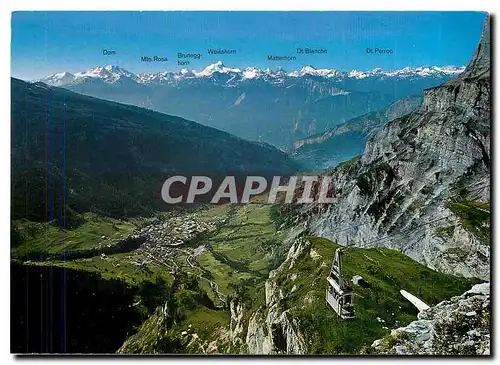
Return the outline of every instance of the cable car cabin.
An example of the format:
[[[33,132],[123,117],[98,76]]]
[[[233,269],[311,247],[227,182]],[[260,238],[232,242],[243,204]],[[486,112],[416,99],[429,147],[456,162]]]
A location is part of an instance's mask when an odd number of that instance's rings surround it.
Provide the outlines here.
[[[335,255],[330,272],[327,278],[326,301],[342,319],[354,318],[354,314],[353,295],[354,295],[353,288],[344,281],[342,277],[342,270],[340,256],[340,249],[335,250]]]
[[[353,294],[352,288],[348,287],[343,290],[338,287],[331,277],[328,277],[327,280],[328,284],[328,288],[326,291],[326,301],[335,311],[342,319],[347,319],[354,318],[354,307],[352,302]]]

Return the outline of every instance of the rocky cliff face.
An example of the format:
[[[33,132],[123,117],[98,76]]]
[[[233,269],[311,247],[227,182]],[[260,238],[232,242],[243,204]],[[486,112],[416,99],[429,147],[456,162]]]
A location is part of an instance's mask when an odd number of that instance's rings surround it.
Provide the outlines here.
[[[419,313],[418,320],[411,323],[407,326],[392,330],[390,336],[374,341],[371,352],[379,354],[422,355],[490,355],[490,283],[476,284],[463,295],[454,297]]]
[[[316,214],[309,206],[309,227],[314,234],[334,240],[342,244],[351,243],[361,247],[382,246],[398,250],[434,269],[460,275],[487,278],[489,274],[489,258],[490,140],[490,103],[491,93],[489,71],[490,67],[489,48],[489,20],[484,27],[482,38],[474,57],[462,75],[438,87],[426,90],[424,100],[420,110],[393,121],[367,141],[363,156],[347,169],[345,165],[333,171],[336,203],[324,208],[322,213]],[[474,217],[488,215],[487,219],[476,220]]]
[[[325,301],[326,280],[337,244],[325,239],[301,235],[294,238],[284,262],[276,269],[271,272],[265,286],[265,303],[249,314],[245,342],[246,352],[252,354],[359,354],[363,348],[369,348],[373,341],[387,335],[391,328],[397,328],[408,323],[408,318],[416,314],[414,307],[398,292],[402,288],[414,292],[420,292],[422,299],[431,305],[464,292],[476,281],[472,279],[460,278],[430,270],[397,251],[386,249],[368,249],[351,247],[344,251],[343,262],[344,279],[349,280],[355,275],[361,275],[368,284],[364,286],[355,286],[355,300],[356,319],[349,321],[342,320]],[[427,278],[422,282],[421,277]]]
[[[281,302],[285,295],[280,286],[276,283],[275,279],[278,273],[285,271],[293,266],[294,262],[303,252],[305,246],[304,241],[300,238],[296,239],[292,238],[294,241],[289,250],[285,261],[275,270],[271,271],[265,285],[265,292],[266,304],[253,313],[248,323],[246,342],[249,354],[302,354],[307,353],[306,348],[306,342],[300,330],[299,322],[290,314],[290,310],[284,309]]]

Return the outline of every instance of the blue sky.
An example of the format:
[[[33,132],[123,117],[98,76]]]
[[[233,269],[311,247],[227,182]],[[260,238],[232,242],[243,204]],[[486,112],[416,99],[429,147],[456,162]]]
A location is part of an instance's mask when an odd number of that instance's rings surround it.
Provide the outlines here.
[[[62,71],[79,72],[99,65],[114,64],[136,73],[182,69],[177,64],[177,52],[203,54],[201,60],[192,60],[188,68],[200,69],[220,59],[229,67],[242,67],[249,66],[294,69],[309,65],[319,68],[331,68],[340,70],[397,69],[409,66],[426,66],[463,65],[468,63],[479,40],[485,13],[475,12],[15,12],[12,16],[12,76],[24,79],[33,79]],[[296,55],[296,47],[325,48],[328,53],[319,55]],[[224,48],[237,50],[235,55],[209,56],[206,48]],[[297,56],[297,60],[292,62],[275,62],[267,60],[267,55]],[[169,57],[166,63],[141,63],[141,56]],[[393,54],[367,54],[366,48],[393,49]],[[104,56],[103,49],[116,50],[116,55]]]

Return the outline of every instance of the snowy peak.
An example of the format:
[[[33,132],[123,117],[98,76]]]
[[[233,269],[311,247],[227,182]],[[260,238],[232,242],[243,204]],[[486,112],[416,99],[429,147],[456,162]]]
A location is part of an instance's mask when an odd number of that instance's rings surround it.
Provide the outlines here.
[[[286,77],[287,73],[283,70],[280,68],[278,68],[274,71],[268,68],[264,69],[259,69],[255,67],[246,67],[242,72],[242,78],[244,79],[248,79],[263,78],[267,79],[272,78]]]
[[[258,77],[262,75],[263,74],[262,70],[260,70],[254,67],[248,67],[244,69],[242,75],[244,79],[253,79]]]
[[[35,81],[40,81],[53,86],[65,86],[81,82],[87,79],[100,79],[107,83],[115,83],[122,79],[130,79],[136,81],[138,80],[138,76],[118,66],[108,65],[102,67],[99,66],[89,70],[83,71],[73,74],[68,72],[56,73],[45,78]]]
[[[135,81],[138,77],[136,75],[118,66],[111,65],[107,65],[103,67],[97,67],[93,69],[76,73],[75,75],[76,79],[93,78],[98,78],[110,83],[114,83],[118,81],[123,77],[125,78],[129,78]]]
[[[196,71],[195,74],[196,76],[201,77],[211,76],[215,73],[241,73],[241,70],[236,68],[231,68],[225,67],[225,66],[222,61],[217,61],[217,62],[208,66],[202,71],[198,73]]]
[[[329,77],[340,76],[343,74],[333,69],[317,69],[310,65],[308,65],[303,67],[298,71],[293,71],[288,74],[289,76],[294,77],[300,77],[308,75],[312,76]]]
[[[60,73],[57,73],[50,75],[44,79],[39,81],[42,81],[50,85],[57,86],[62,86],[70,84],[75,81],[75,75],[72,74],[68,72],[64,72]]]

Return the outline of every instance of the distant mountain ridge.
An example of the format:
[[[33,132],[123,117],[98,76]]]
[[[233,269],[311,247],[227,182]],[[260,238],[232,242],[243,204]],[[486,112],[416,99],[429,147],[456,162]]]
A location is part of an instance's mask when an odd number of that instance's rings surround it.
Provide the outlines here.
[[[286,154],[267,144],[246,141],[224,132],[180,118],[133,106],[120,104],[78,94],[64,89],[48,86],[42,83],[27,83],[17,79],[11,79],[12,177],[12,217],[46,221],[59,220],[70,222],[70,217],[82,212],[94,211],[106,216],[125,217],[148,214],[160,208],[160,190],[162,182],[169,176],[176,174],[224,175],[228,173],[257,174],[290,174],[297,170],[297,165]]]
[[[386,108],[393,102],[411,95],[421,95],[424,89],[444,83],[463,71],[464,67],[432,67],[406,68],[395,71],[384,71],[380,69],[369,71],[354,71],[347,72],[330,69],[318,69],[307,65],[298,70],[289,72],[279,68],[274,70],[249,67],[242,69],[228,67],[221,62],[217,62],[199,71],[184,69],[178,72],[169,71],[150,74],[134,74],[120,67],[108,65],[72,74],[65,72],[52,75],[39,81],[52,85],[63,87],[79,93],[104,99],[143,107],[171,115],[175,115],[222,130],[248,140],[267,142],[279,148],[288,148],[297,140],[306,138],[343,124],[347,120],[372,112],[377,112]]]
[[[246,80],[259,79],[272,83],[282,82],[284,78],[315,77],[340,80],[350,79],[385,78],[440,77],[458,74],[464,70],[464,66],[450,66],[406,67],[402,69],[391,71],[386,71],[379,68],[367,71],[352,70],[347,72],[333,69],[317,69],[311,65],[307,65],[298,70],[287,72],[279,67],[274,70],[269,68],[263,69],[252,67],[247,67],[243,69],[226,67],[221,60],[199,71],[192,69],[183,69],[179,71],[168,71],[156,73],[141,73],[136,75],[118,66],[110,65],[100,66],[73,74],[69,72],[56,73],[34,81],[43,82],[53,86],[66,86],[82,82],[89,78],[100,79],[107,83],[116,83],[124,79],[128,79],[141,84],[178,84],[184,80],[211,77],[217,74],[231,75],[233,79],[227,80],[227,86],[233,86],[238,83]]]
[[[387,123],[392,120],[403,116],[419,108],[423,100],[423,96],[409,96],[393,103],[385,109],[368,113],[359,117],[354,118],[338,126],[328,129],[322,133],[308,137],[308,138],[295,141],[292,148],[289,150],[294,158],[306,166],[312,169],[326,169],[334,167],[339,163],[350,159],[361,154],[368,138],[379,130]]]

